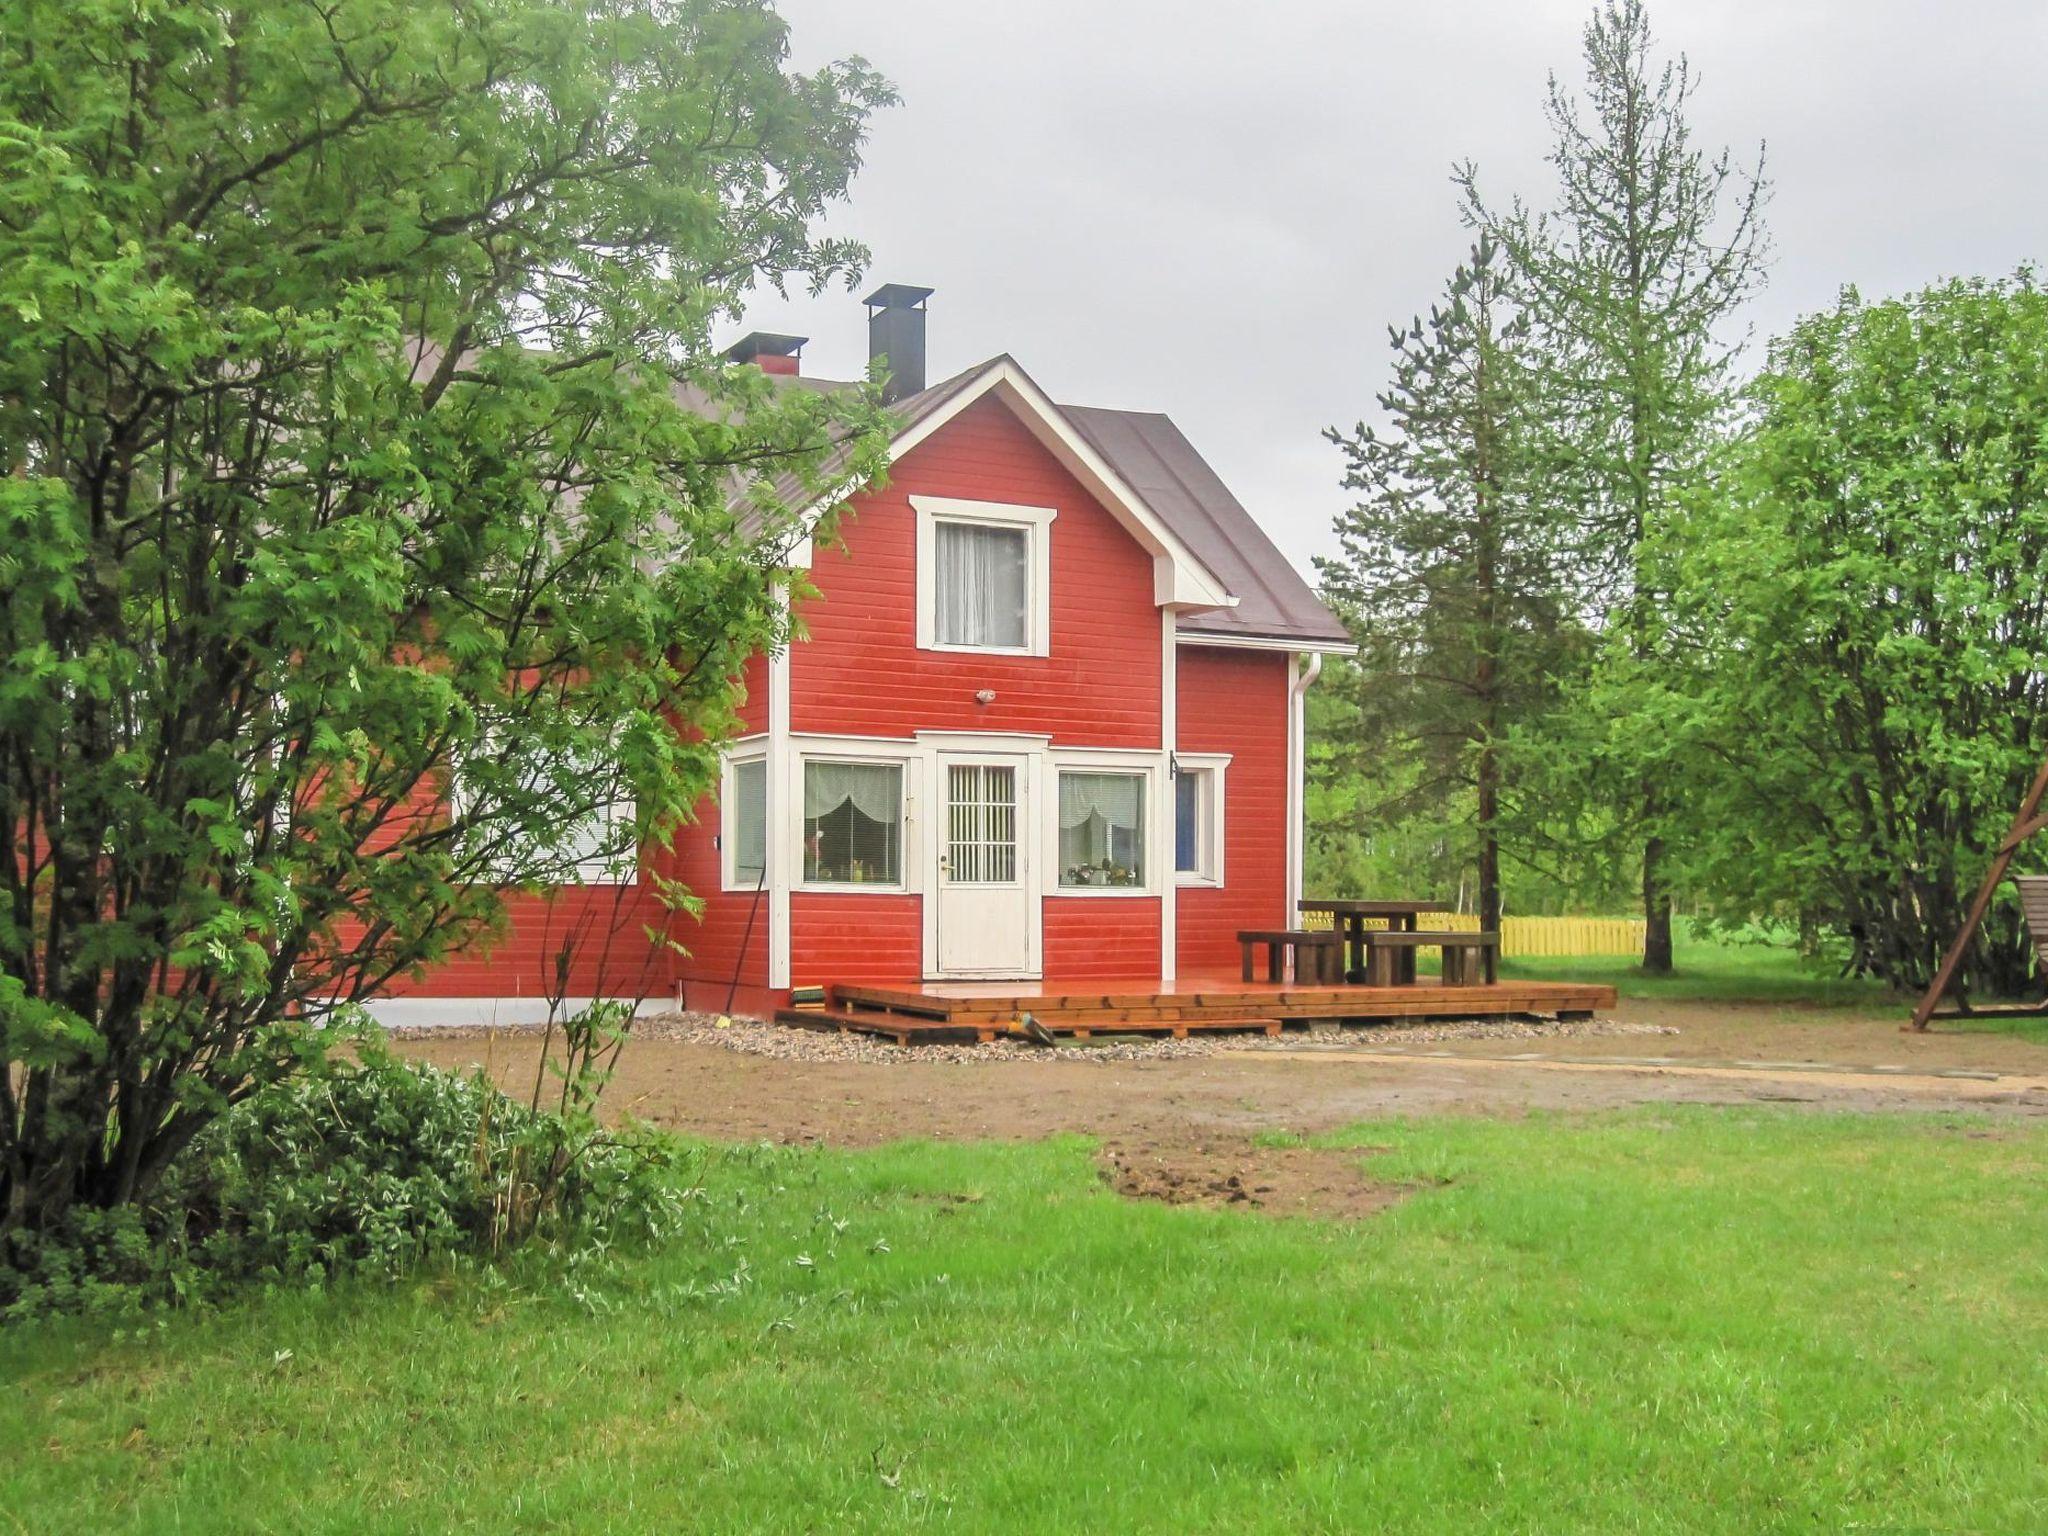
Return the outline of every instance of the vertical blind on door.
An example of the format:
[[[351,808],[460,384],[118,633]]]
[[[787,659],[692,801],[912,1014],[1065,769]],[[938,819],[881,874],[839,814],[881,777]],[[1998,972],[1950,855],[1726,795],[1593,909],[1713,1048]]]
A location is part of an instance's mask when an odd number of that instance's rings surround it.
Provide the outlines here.
[[[953,884],[1008,884],[1017,879],[1016,770],[1009,765],[953,764],[948,769],[948,813],[947,878]]]
[[[1030,644],[1028,621],[1030,532],[1022,528],[940,520],[934,524],[935,602],[934,638],[939,645],[1024,649]]]

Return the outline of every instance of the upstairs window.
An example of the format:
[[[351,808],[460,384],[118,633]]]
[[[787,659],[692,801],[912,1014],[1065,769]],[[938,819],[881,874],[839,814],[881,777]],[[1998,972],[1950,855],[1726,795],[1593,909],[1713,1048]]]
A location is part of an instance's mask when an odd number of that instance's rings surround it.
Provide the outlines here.
[[[984,649],[1025,650],[1029,644],[1029,529],[943,520],[934,523],[936,644]]]
[[[861,763],[806,760],[804,766],[804,880],[806,884],[900,886],[902,878],[903,769],[900,763]]]
[[[1050,525],[1056,516],[1055,509],[918,496],[910,497],[917,519],[916,550],[917,645],[922,649],[1038,656],[1049,655],[1050,605],[1049,601]]]

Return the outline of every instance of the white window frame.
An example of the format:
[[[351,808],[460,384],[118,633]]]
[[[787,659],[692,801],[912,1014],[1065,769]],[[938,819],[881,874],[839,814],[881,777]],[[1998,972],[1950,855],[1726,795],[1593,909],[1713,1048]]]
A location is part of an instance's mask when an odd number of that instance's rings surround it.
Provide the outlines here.
[[[1096,900],[1159,897],[1163,889],[1159,842],[1161,819],[1158,809],[1164,774],[1161,754],[1107,749],[1067,748],[1053,752],[1047,773],[1048,791],[1041,819],[1044,827],[1042,851],[1048,873],[1044,890],[1047,898]],[[1141,777],[1145,783],[1143,828],[1146,856],[1143,882],[1129,886],[1070,886],[1064,883],[1059,847],[1059,776],[1068,772],[1122,774]],[[1170,843],[1165,862],[1172,863]],[[1172,823],[1169,817],[1164,824],[1170,830]]]
[[[767,891],[769,885],[765,867],[770,861],[768,852],[773,828],[768,813],[768,803],[772,796],[768,794],[769,757],[766,742],[752,748],[732,750],[722,761],[719,800],[720,807],[719,840],[722,889],[729,892]],[[759,763],[764,773],[764,800],[763,875],[757,879],[743,878],[735,865],[738,848],[738,799],[736,789],[737,770],[741,765]]]
[[[925,651],[1044,657],[1050,654],[1050,526],[1058,514],[1056,508],[912,495],[909,499],[916,515],[916,646]],[[1008,647],[941,644],[936,641],[936,526],[939,521],[1022,530],[1027,534],[1027,642],[1021,647]]]
[[[1231,758],[1229,754],[1175,753],[1177,768],[1173,821],[1175,880],[1179,887],[1222,887],[1225,883],[1225,845],[1226,774]],[[1193,871],[1178,870],[1178,777],[1192,774],[1198,776],[1202,785],[1198,801],[1198,868]]]
[[[614,859],[599,856],[565,859],[553,872],[558,878],[548,882],[536,882],[536,888],[630,887],[639,883],[641,849],[637,842]],[[587,819],[600,845],[611,841],[610,833],[623,822],[629,826],[637,820],[637,803],[631,796],[595,807]],[[448,775],[447,783],[451,806],[458,816],[467,815],[473,803],[459,763]],[[511,868],[520,861],[515,857],[490,861],[505,888],[526,884],[513,877]]]
[[[914,889],[909,877],[917,851],[913,841],[914,772],[917,760],[902,750],[873,751],[852,740],[815,749],[800,749],[793,753],[788,831],[792,890],[844,894],[903,894]],[[899,768],[898,874],[895,881],[836,882],[807,879],[803,811],[807,766],[812,762],[861,766],[890,766]]]

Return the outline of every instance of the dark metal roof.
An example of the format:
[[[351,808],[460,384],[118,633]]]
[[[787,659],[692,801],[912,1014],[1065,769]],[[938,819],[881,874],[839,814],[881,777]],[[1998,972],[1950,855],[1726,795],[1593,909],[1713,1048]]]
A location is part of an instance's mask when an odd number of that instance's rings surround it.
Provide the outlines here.
[[[1234,609],[1182,614],[1177,627],[1182,633],[1297,640],[1349,645],[1349,634],[1175,424],[1164,415],[1063,405],[1061,412],[1239,601]]]

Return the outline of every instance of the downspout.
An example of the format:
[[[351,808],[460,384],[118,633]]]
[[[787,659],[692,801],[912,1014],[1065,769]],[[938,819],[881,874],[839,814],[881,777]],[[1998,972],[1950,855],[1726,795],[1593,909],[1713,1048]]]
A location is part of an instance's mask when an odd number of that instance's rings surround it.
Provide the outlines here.
[[[1305,694],[1320,675],[1323,661],[1322,652],[1305,652],[1306,665],[1299,665],[1299,654],[1290,656],[1291,673],[1288,727],[1288,770],[1289,774],[1286,883],[1288,904],[1283,926],[1293,927],[1298,920],[1299,903],[1305,894],[1305,797],[1306,775]]]

